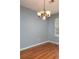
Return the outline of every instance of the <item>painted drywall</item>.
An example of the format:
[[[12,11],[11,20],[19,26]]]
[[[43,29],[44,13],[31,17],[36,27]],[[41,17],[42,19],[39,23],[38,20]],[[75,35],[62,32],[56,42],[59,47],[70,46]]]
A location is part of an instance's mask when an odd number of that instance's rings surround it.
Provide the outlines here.
[[[49,40],[48,39],[48,29],[47,25],[48,25],[47,21],[44,21],[38,17],[37,16],[35,11],[34,13],[34,11],[27,8],[21,6],[20,9],[20,47],[21,49],[35,44]]]
[[[56,42],[59,42],[59,36],[58,38],[55,34],[55,19],[58,18],[59,18],[59,14],[58,13],[53,15],[52,16],[52,17],[48,19],[48,40]]]
[[[56,14],[54,15],[46,21],[44,21],[36,15],[36,11],[35,13],[34,11],[27,8],[21,6],[20,9],[20,47],[21,49],[35,44],[50,40],[51,41],[59,42],[59,38],[55,36],[55,19],[58,18],[59,14]]]

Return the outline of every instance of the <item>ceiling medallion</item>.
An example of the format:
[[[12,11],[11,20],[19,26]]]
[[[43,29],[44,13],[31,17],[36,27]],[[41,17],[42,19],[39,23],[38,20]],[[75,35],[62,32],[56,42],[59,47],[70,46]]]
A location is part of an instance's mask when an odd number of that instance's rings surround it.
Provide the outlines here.
[[[51,11],[45,9],[45,0],[44,1],[44,9],[41,11],[37,12],[37,15],[43,19],[44,20],[45,20],[49,17],[51,16]]]

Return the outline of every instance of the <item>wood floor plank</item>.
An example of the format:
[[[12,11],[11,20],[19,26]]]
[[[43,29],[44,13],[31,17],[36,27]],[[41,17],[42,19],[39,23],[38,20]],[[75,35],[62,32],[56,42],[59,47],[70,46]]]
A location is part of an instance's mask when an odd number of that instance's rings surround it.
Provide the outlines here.
[[[59,59],[59,46],[55,44],[50,43],[47,43],[37,46],[34,47],[20,52],[20,59]]]

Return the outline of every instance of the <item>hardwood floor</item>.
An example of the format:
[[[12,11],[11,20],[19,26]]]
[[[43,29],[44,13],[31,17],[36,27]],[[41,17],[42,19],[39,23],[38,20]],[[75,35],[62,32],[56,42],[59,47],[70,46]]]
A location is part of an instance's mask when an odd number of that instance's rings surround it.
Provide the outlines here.
[[[20,52],[20,59],[59,59],[59,46],[55,44],[50,43],[46,43],[41,45],[25,50]]]

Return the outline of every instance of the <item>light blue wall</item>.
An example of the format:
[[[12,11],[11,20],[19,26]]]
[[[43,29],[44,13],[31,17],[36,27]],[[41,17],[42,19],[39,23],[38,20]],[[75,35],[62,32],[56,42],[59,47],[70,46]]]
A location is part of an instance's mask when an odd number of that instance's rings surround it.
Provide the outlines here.
[[[44,21],[36,15],[36,11],[35,13],[34,11],[27,8],[25,8],[21,6],[20,11],[20,48],[24,48],[29,46],[35,44],[49,40],[52,41],[58,42],[59,41],[58,37],[55,37],[54,32],[55,27],[54,29],[54,22],[56,17],[57,19],[58,15],[58,14],[53,15],[53,16],[46,21]]]
[[[57,14],[59,13],[55,14],[50,18],[48,20],[48,40],[56,42],[59,42],[59,37],[55,36],[55,19],[58,18],[59,18],[59,14]]]
[[[23,48],[29,46],[33,44],[38,44],[36,43],[47,41],[48,39],[48,35],[47,32],[48,34],[47,30],[48,31],[47,27],[48,29],[47,25],[47,21],[45,21],[41,20],[38,16],[37,18],[36,12],[33,11],[27,8],[25,8],[21,6],[20,13],[20,48]]]

